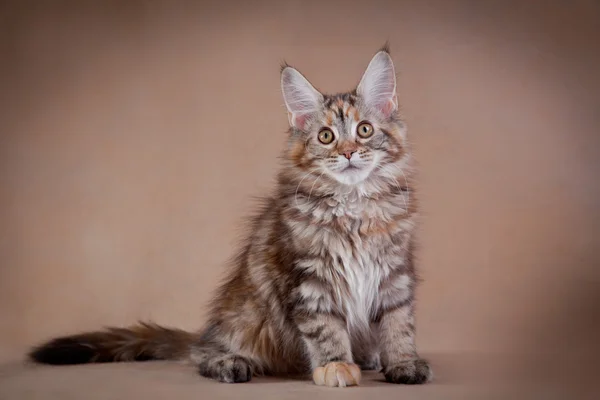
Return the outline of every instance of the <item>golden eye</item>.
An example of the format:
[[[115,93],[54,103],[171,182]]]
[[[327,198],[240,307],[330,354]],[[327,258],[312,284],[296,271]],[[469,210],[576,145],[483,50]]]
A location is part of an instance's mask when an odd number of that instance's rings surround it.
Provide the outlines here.
[[[374,131],[373,127],[370,123],[364,122],[360,124],[359,124],[357,128],[357,134],[362,138],[366,138],[371,137]]]
[[[321,143],[326,144],[330,144],[334,140],[334,136],[333,132],[329,129],[325,128],[320,131],[318,135],[318,139]]]

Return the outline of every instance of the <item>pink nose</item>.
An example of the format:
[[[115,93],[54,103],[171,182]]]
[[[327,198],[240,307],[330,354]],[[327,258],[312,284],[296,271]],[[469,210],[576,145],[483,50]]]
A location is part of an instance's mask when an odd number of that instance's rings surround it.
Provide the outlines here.
[[[355,151],[345,151],[340,154],[344,155],[349,161],[351,158],[353,153],[354,155]]]

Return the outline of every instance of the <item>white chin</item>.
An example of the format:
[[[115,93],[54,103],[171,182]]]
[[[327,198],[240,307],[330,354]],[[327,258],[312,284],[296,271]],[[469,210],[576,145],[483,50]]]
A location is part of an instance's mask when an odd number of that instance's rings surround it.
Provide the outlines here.
[[[359,183],[363,181],[368,177],[370,173],[370,169],[366,168],[359,169],[347,169],[341,172],[333,174],[334,178],[339,182],[345,185],[354,185]]]

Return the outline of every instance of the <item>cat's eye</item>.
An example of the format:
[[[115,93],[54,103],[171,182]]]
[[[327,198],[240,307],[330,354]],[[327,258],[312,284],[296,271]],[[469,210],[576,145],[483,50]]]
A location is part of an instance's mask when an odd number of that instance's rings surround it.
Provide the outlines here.
[[[325,144],[329,144],[333,142],[334,138],[334,136],[333,132],[329,129],[325,128],[320,131],[318,135],[318,139],[321,143]]]
[[[357,130],[357,134],[362,138],[366,138],[371,137],[374,131],[373,127],[370,123],[366,122],[363,122],[358,125]]]

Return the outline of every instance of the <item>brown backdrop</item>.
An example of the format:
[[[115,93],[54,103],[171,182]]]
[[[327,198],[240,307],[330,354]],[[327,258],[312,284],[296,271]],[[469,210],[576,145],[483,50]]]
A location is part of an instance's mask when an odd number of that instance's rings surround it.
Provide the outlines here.
[[[21,358],[27,346],[54,335],[145,319],[189,329],[198,329],[205,317],[205,306],[236,243],[237,225],[253,208],[253,198],[271,189],[279,152],[284,144],[287,120],[279,87],[279,63],[286,58],[324,91],[343,91],[357,83],[372,54],[389,38],[399,75],[398,91],[421,168],[424,223],[421,233],[420,267],[424,281],[419,292],[418,320],[419,344],[424,353],[497,353],[545,356],[595,353],[599,332],[600,196],[599,67],[600,7],[593,1],[550,2],[538,1],[364,1],[325,3],[301,1],[245,2],[110,2],[15,2],[0,9],[0,360]]]

